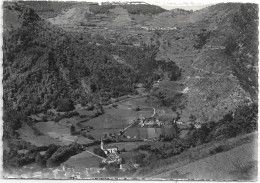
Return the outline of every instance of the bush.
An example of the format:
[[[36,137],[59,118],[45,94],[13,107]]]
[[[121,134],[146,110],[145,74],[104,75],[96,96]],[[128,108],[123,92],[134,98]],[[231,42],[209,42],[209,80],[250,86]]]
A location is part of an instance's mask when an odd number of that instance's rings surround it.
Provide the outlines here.
[[[141,165],[141,166],[145,164],[147,162],[145,161],[146,155],[144,153],[140,153],[136,155],[135,154],[132,158],[131,156],[133,162]]]
[[[93,6],[90,6],[90,11],[94,13],[95,14],[105,14],[109,13],[109,10],[115,8],[115,5],[97,5]]]
[[[137,150],[141,149],[139,150],[143,150],[150,151],[151,149],[151,145],[147,144],[143,144],[145,145],[140,145],[137,149]]]
[[[66,112],[74,110],[75,108],[72,101],[70,99],[66,98],[64,99],[59,102],[58,101],[57,109],[55,109],[59,112]]]
[[[48,167],[54,167],[58,166],[62,163],[69,159],[72,156],[80,152],[80,146],[77,144],[70,144],[72,145],[64,146],[63,146],[57,149],[57,151],[47,160],[46,165]]]
[[[94,137],[90,135],[86,135],[87,138],[91,140],[94,140]]]
[[[71,118],[71,117],[79,115],[80,114],[76,111],[69,111],[71,112],[66,112],[66,113],[61,115],[57,115],[54,119],[55,122],[57,122],[61,120],[62,119],[67,118]]]
[[[165,11],[166,11],[166,10],[158,6],[147,4],[141,4],[137,5],[125,5],[121,7],[125,8],[128,12],[128,13],[133,14],[156,14],[161,13]]]
[[[80,118],[85,118],[89,116],[86,115],[79,115]]]
[[[46,161],[43,156],[42,157],[40,153],[37,153],[35,159],[36,164],[41,167],[45,167],[46,165]]]
[[[26,116],[22,113],[15,111],[4,111],[3,116],[3,122],[4,120],[3,129],[3,136],[4,140],[6,138],[14,137],[15,133],[16,134],[15,130],[17,130],[22,127],[22,122],[26,122],[28,120]]]
[[[226,40],[224,44],[225,46],[225,53],[229,55],[232,55],[233,52],[237,50],[238,46],[238,44],[235,37],[231,35],[229,35]]]
[[[45,153],[44,158],[46,160],[50,158],[53,154],[55,151],[56,153],[56,151],[60,146],[54,144],[50,144],[48,149]]]
[[[198,49],[202,49],[202,48],[207,42],[207,41],[210,37],[210,32],[205,31],[207,30],[202,29],[201,31],[197,36],[197,40],[195,46],[194,44],[194,48]]]
[[[141,110],[139,106],[138,105],[135,109],[136,111],[140,111]]]
[[[224,116],[219,122],[215,128],[217,129],[221,127],[225,129],[227,129],[221,134],[219,135],[225,136],[228,138],[243,134],[250,133],[257,130],[257,125],[258,109],[258,105],[255,103],[252,104],[238,107],[234,113],[231,112]]]

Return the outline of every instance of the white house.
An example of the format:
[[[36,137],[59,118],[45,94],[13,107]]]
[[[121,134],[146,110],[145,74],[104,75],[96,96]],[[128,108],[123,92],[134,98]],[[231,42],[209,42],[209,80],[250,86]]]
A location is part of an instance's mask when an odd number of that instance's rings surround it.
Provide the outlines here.
[[[100,147],[105,153],[107,155],[112,153],[116,154],[118,151],[118,147],[114,146],[109,146],[106,148],[105,149],[103,141],[101,138],[101,147]]]

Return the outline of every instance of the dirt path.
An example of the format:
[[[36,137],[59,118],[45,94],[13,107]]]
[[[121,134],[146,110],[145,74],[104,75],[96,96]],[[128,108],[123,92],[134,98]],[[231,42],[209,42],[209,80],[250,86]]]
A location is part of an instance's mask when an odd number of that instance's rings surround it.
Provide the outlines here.
[[[101,159],[104,160],[102,159],[106,159],[102,157],[97,155],[98,154],[95,154],[87,150],[84,151],[86,152]]]

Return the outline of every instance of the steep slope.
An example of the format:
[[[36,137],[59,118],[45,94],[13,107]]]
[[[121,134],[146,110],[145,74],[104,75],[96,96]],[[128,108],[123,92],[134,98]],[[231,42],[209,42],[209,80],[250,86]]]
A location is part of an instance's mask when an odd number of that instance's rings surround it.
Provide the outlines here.
[[[140,178],[152,178],[175,179],[180,179],[213,180],[255,180],[257,173],[256,163],[257,157],[257,133],[250,133],[248,134],[239,136],[235,138],[226,139],[222,141],[218,141],[212,142],[195,147],[189,149],[182,153],[172,157],[153,162],[149,166],[141,168],[140,170],[136,172],[134,176]]]
[[[4,11],[5,13],[4,18],[5,31],[3,51],[4,55],[3,65],[4,69],[3,83],[4,93],[4,109],[20,111],[30,114],[45,111],[50,108],[56,108],[57,102],[64,98],[68,98],[72,99],[74,104],[82,103],[83,105],[89,102],[98,102],[101,100],[104,104],[112,97],[117,97],[135,92],[135,85],[139,82],[151,84],[155,78],[154,72],[157,68],[155,61],[155,51],[153,47],[113,46],[109,44],[105,43],[101,45],[99,42],[105,42],[102,35],[97,36],[93,36],[89,33],[84,34],[72,32],[67,32],[48,22],[42,19],[31,9],[19,3],[5,2]],[[132,67],[128,65],[124,65],[115,60],[112,53],[121,57],[126,60]],[[77,19],[83,15],[74,11],[72,18]],[[7,15],[12,14],[11,20]],[[100,91],[101,97],[99,97],[98,91]],[[68,10],[72,12],[73,8]]]
[[[224,114],[235,109],[237,106],[253,102],[257,100],[257,53],[257,26],[258,22],[256,5],[239,4],[219,4],[200,10],[188,15],[183,15],[176,18],[172,17],[167,19],[167,24],[171,22],[169,25],[178,26],[177,30],[170,32],[166,32],[162,33],[159,39],[160,43],[159,53],[157,55],[158,60],[162,59],[174,61],[184,70],[181,81],[185,86],[185,95],[188,99],[185,109],[182,110],[183,117],[193,114],[202,122],[210,120],[218,121]],[[240,15],[241,19],[243,26],[239,27],[234,25],[236,15]],[[248,42],[252,42],[252,45],[247,45],[239,39],[243,34],[247,39]],[[156,26],[164,26],[165,22],[161,21],[160,16],[166,16],[161,14],[157,16],[158,21]],[[245,32],[241,33],[244,26],[248,26],[251,31],[252,36]],[[244,20],[250,12],[254,16],[252,22]],[[229,52],[230,42],[233,43],[235,48],[232,53]],[[236,45],[240,45],[240,49],[236,47]],[[230,40],[231,35],[233,36],[231,41]]]
[[[227,151],[221,152],[217,154],[204,158],[198,160],[179,167],[173,170],[170,170],[158,175],[155,175],[153,178],[159,177],[167,179],[172,178],[177,178],[178,175],[182,178],[186,179],[205,180],[250,180],[255,181],[257,178],[257,142],[255,134],[247,134],[246,138],[250,137],[248,141],[238,146]],[[245,137],[239,137],[239,141],[243,141]],[[234,141],[238,141],[238,139],[233,139],[232,143],[237,143]],[[184,175],[183,178],[179,175]],[[178,172],[178,174],[173,173]]]
[[[19,1],[19,3],[27,6],[31,8],[41,17],[45,19],[48,18],[52,18],[56,16],[62,12],[63,11],[77,4],[79,4],[79,2],[72,2],[52,1]],[[80,4],[85,4],[81,2]]]
[[[75,103],[81,103],[85,101],[91,101],[91,92],[93,92],[93,99],[97,98],[95,95],[98,86],[102,89],[102,93],[106,93],[108,99],[111,91],[113,96],[122,95],[121,91],[128,93],[133,92],[133,85],[135,78],[133,70],[125,67],[113,60],[112,56],[105,51],[105,48],[99,47],[94,44],[89,43],[89,38],[79,38],[80,35],[74,34],[67,34],[62,30],[50,24],[39,18],[31,9],[24,7],[17,3],[5,3],[5,12],[14,11],[17,17],[10,20],[6,17],[4,25],[15,24],[19,25],[5,31],[3,52],[4,56],[3,64],[4,70],[3,82],[4,94],[4,105],[5,109],[22,110],[28,114],[41,111],[51,107],[55,107],[57,100],[65,97],[72,98]],[[86,90],[85,85],[90,87],[90,93]],[[113,86],[115,82],[117,82],[118,86]],[[28,17],[24,12],[29,12]],[[116,88],[121,85],[125,86],[120,88]]]

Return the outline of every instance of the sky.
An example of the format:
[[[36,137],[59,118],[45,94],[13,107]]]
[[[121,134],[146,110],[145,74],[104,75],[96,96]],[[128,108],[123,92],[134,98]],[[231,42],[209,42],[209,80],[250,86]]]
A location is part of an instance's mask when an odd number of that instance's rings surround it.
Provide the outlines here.
[[[138,1],[142,1],[150,4],[157,5],[165,9],[169,10],[177,8],[187,9],[190,10],[190,9],[195,10],[200,9],[207,6],[211,5],[213,3],[206,3],[209,1],[205,2],[196,0],[190,1],[171,0],[170,0],[121,0],[121,2]],[[108,2],[119,1],[117,0],[89,0],[92,2],[97,2],[102,3],[100,2],[105,2],[110,1]]]
[[[115,2],[122,1],[120,2],[137,1],[142,1],[151,4],[157,5],[167,10],[176,9],[174,8],[179,8],[187,10],[196,10],[204,8],[208,6],[216,4],[222,2],[246,2],[257,3],[258,5],[258,0],[205,0],[207,1],[199,0],[64,0],[67,1],[79,1],[98,2],[98,3],[105,2]]]

